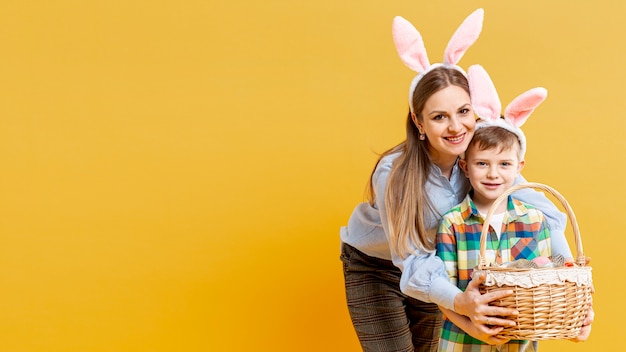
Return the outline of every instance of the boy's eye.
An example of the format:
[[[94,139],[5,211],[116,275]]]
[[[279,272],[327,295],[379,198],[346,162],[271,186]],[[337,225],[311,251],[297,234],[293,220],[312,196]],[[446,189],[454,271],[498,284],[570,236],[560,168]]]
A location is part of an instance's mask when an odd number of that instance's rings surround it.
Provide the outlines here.
[[[485,162],[476,162],[476,165],[479,166],[485,166],[488,164]]]
[[[502,162],[501,165],[507,167],[505,166],[509,166],[512,164],[509,162]]]

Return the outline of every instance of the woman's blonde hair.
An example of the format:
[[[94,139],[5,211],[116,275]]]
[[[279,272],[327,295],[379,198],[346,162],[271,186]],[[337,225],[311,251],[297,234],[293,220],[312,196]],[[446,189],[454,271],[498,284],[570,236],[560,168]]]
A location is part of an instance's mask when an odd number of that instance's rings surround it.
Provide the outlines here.
[[[434,238],[428,234],[425,224],[426,212],[439,216],[432,203],[425,188],[428,177],[432,167],[432,162],[430,158],[428,138],[420,140],[420,133],[409,112],[406,124],[406,140],[383,153],[377,162],[387,155],[399,152],[401,153],[394,161],[388,178],[385,197],[385,205],[387,212],[391,250],[402,258],[411,253],[411,243],[426,250],[434,250]],[[412,101],[417,120],[423,121],[422,112],[426,102],[433,94],[451,85],[459,86],[469,94],[468,79],[457,69],[442,67],[438,67],[424,75],[417,85]],[[370,178],[369,199],[370,204],[374,205],[375,196],[372,181],[374,170]]]

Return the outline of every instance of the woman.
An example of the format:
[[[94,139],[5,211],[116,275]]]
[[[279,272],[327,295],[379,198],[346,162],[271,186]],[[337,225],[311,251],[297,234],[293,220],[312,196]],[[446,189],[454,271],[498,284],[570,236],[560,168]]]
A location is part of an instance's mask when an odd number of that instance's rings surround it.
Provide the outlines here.
[[[369,201],[357,205],[346,227],[341,228],[342,254],[347,301],[352,321],[364,351],[436,351],[442,322],[441,313],[437,305],[470,318],[477,328],[472,335],[492,344],[500,342],[493,337],[503,328],[494,326],[514,325],[513,321],[498,318],[516,313],[511,309],[492,307],[487,303],[513,293],[509,290],[481,295],[478,291],[479,280],[472,281],[464,293],[450,283],[442,262],[434,254],[434,235],[442,214],[463,200],[469,188],[469,182],[458,166],[458,156],[465,151],[474,131],[475,119],[471,105],[467,79],[462,69],[455,64],[478,35],[477,24],[482,25],[482,10],[477,10],[459,27],[448,46],[443,64],[429,64],[418,33],[406,20],[397,17],[394,21],[394,39],[401,58],[410,67],[420,73],[412,82],[409,97],[410,110],[406,124],[406,140],[382,154],[371,176]],[[560,252],[569,251],[563,234],[566,218],[557,208],[540,193],[527,190],[519,192],[518,198],[539,208],[546,216],[554,239],[553,246],[564,246]]]

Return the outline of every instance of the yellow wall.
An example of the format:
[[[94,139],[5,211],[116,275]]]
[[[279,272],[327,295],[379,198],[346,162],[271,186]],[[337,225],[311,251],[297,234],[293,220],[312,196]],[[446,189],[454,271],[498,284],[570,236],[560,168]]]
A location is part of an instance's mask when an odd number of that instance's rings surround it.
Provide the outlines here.
[[[622,329],[625,260],[624,217],[620,206],[626,193],[624,187],[626,44],[625,2],[618,0],[547,2],[543,0],[511,1],[285,1],[136,1],[4,0],[0,8],[0,351],[359,351],[345,306],[337,233],[362,195],[377,154],[402,139],[408,86],[413,74],[398,60],[390,35],[391,18],[402,14],[421,30],[432,61],[439,61],[450,36],[462,19],[478,6],[486,8],[483,34],[462,60],[463,67],[480,62],[489,71],[504,102],[539,84],[549,89],[549,97],[524,126],[529,142],[525,177],[558,188],[572,204],[582,230],[586,255],[593,257],[596,319],[591,340],[584,344],[556,341],[542,343],[544,351],[611,350]]]

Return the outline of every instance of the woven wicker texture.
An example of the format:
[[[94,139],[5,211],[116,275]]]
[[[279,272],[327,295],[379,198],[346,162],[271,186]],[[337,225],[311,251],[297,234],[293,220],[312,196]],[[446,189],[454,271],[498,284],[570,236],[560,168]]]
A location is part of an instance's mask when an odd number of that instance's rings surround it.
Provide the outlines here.
[[[481,235],[480,244],[479,264],[472,275],[486,274],[485,284],[480,287],[482,293],[500,290],[513,290],[513,295],[491,303],[495,306],[514,308],[520,312],[518,316],[505,317],[516,322],[517,326],[505,328],[498,336],[513,339],[533,340],[566,339],[573,338],[579,335],[584,319],[592,301],[591,267],[587,266],[576,218],[570,206],[563,196],[549,186],[538,183],[526,183],[513,186],[496,199],[486,216]],[[577,252],[575,267],[546,268],[530,269],[488,267],[486,261],[486,238],[491,217],[501,202],[506,200],[511,193],[524,188],[531,188],[547,192],[560,201],[565,209],[573,229]],[[553,277],[557,279],[548,282],[533,280],[532,276],[539,276]],[[539,282],[535,285],[521,285],[516,282]]]

